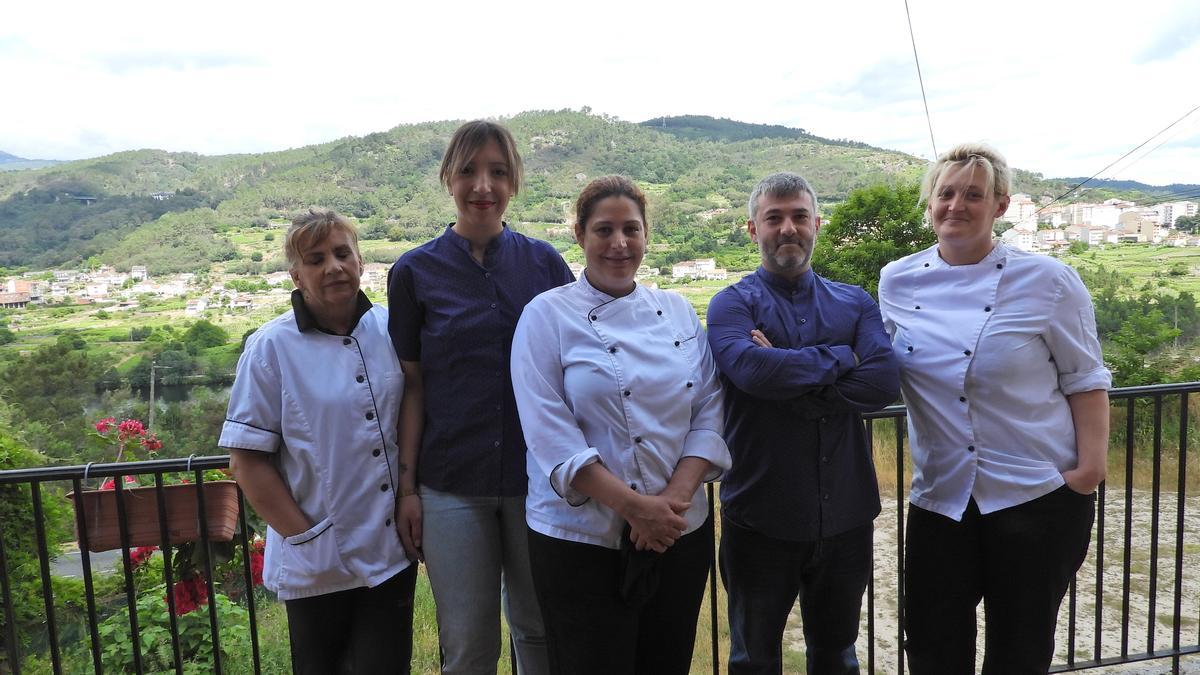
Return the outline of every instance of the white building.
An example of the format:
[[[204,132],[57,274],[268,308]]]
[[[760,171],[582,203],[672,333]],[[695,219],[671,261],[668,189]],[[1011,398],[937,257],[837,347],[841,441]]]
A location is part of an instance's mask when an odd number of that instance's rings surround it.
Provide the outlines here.
[[[1001,235],[1001,239],[1010,246],[1025,251],[1033,252],[1039,249],[1036,230],[1023,226],[1015,226],[1007,230]]]
[[[146,265],[136,265],[131,267],[130,278],[136,281],[140,281],[144,280],[148,277]]]
[[[1160,215],[1160,222],[1163,226],[1170,227],[1174,227],[1176,219],[1182,216],[1194,217],[1197,213],[1198,207],[1196,202],[1186,201],[1177,201],[1158,205],[1155,209]]]

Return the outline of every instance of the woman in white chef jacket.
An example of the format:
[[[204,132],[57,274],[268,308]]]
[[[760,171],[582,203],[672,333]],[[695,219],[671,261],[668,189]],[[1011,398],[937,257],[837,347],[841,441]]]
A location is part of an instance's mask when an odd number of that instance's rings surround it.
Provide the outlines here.
[[[517,326],[512,353],[513,385],[528,447],[529,488],[527,510],[533,578],[545,624],[553,673],[688,673],[699,608],[712,555],[712,529],[702,483],[716,479],[731,463],[723,437],[723,397],[712,356],[695,312],[683,297],[636,284],[635,278],[649,238],[644,193],[628,178],[608,175],[588,183],[576,202],[576,239],[585,252],[587,268],[575,283],[542,293],[526,307]]]
[[[1003,156],[984,144],[963,144],[942,155],[926,175],[922,191],[938,244],[890,264],[882,270],[878,293],[882,314],[900,364],[902,391],[909,410],[909,435],[914,468],[906,539],[905,582],[906,651],[913,675],[975,672],[976,606],[985,604],[985,674],[1046,673],[1052,659],[1056,619],[1065,591],[1087,552],[1094,516],[1096,486],[1105,478],[1109,415],[1107,391],[1112,379],[1103,362],[1090,295],[1073,269],[1053,258],[1012,249],[993,239],[993,222],[1007,210],[1011,175]]]

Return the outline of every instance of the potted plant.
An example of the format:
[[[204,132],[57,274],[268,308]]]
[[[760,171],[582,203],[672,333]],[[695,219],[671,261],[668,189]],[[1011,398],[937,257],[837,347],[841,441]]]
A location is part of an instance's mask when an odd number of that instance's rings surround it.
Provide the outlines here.
[[[85,490],[79,494],[82,512],[76,522],[82,522],[86,530],[86,547],[93,553],[122,547],[115,480],[108,478],[95,490]],[[159,509],[160,490],[155,486],[140,486],[135,476],[125,476],[122,493],[129,547],[156,546],[162,542]],[[201,540],[197,487],[185,479],[165,485],[160,489],[165,505],[167,535],[170,545]],[[127,419],[117,424],[115,418],[109,417],[96,422],[90,436],[94,442],[115,450],[116,461],[134,459],[141,450],[150,459],[155,458],[163,443],[153,434],[148,432],[139,420]],[[238,519],[238,500],[236,484],[233,480],[206,480],[203,484],[208,535],[211,542],[228,542],[234,537]],[[83,539],[83,533],[77,531],[77,538]],[[74,501],[74,492],[66,496]]]

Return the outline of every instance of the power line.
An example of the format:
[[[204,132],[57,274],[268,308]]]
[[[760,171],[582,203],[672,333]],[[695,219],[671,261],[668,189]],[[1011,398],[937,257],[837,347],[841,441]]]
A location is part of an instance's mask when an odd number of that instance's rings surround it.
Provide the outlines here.
[[[936,161],[938,156],[927,99],[923,82],[923,78],[920,66],[916,43],[912,25],[911,16],[909,9],[908,0],[904,0],[906,14],[913,50],[916,67],[928,126],[934,159]]]
[[[1129,151],[1113,162],[1042,207],[1036,212],[1039,213],[1053,204],[1063,199],[1076,191],[1103,173],[1155,139],[1198,110],[1200,110],[1200,105],[1198,105]]]

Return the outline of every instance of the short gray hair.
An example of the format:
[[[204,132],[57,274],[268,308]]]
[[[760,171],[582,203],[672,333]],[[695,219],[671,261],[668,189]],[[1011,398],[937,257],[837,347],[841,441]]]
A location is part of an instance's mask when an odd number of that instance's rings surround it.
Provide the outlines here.
[[[790,172],[777,172],[764,178],[753,188],[748,201],[749,220],[755,220],[758,208],[759,199],[764,195],[775,197],[786,197],[797,196],[805,192],[811,198],[814,216],[817,211],[817,198],[809,183],[800,175]]]

